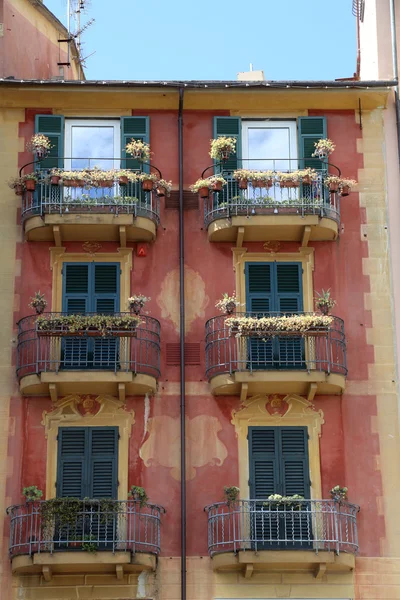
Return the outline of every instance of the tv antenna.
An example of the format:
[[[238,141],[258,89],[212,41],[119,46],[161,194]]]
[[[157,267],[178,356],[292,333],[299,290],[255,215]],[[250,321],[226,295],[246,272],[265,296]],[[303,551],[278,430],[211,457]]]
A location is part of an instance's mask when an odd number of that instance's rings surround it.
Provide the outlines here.
[[[67,43],[67,63],[58,62],[58,66],[70,66],[71,62],[71,42],[75,42],[78,54],[77,57],[78,63],[82,66],[85,59],[94,54],[94,52],[82,59],[82,47],[81,34],[85,32],[96,20],[92,18],[82,25],[81,21],[82,13],[86,13],[88,2],[88,0],[67,0],[67,25],[68,35],[66,39],[60,39],[59,42]]]

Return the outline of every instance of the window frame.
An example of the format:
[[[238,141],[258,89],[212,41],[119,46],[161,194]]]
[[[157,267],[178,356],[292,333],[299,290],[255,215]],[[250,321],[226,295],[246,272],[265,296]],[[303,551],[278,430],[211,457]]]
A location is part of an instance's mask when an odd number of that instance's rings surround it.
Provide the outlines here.
[[[64,131],[64,170],[72,170],[72,158],[74,158],[72,154],[72,128],[75,126],[100,126],[98,125],[113,127],[114,131],[114,139],[113,137],[115,152],[118,152],[118,157],[105,157],[113,159],[113,169],[119,169],[121,164],[121,120],[116,118],[112,119],[107,119],[95,118],[91,119],[83,118],[65,118]],[[93,168],[95,165],[90,164],[88,168]],[[98,157],[94,157],[98,160],[105,160]],[[87,159],[91,157],[83,157]]]
[[[288,127],[289,131],[289,149],[288,156],[278,157],[279,156],[265,157],[261,157],[261,159],[291,159],[290,164],[295,166],[293,167],[297,169],[298,161],[298,144],[297,119],[263,119],[242,119],[242,124],[241,134],[242,140],[242,168],[247,168],[251,169],[251,162],[255,159],[249,159],[248,146],[248,137],[249,129],[253,128],[268,129],[281,129],[282,125]],[[259,124],[259,127],[254,127],[254,124]],[[246,164],[248,161],[248,167]]]

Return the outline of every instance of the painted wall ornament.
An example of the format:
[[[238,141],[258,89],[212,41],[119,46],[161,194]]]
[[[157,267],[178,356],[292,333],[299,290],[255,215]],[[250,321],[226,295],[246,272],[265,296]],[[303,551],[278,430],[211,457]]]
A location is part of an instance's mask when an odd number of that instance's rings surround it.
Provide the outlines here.
[[[280,250],[281,244],[279,241],[268,241],[263,244],[263,247],[266,252],[275,253],[279,251]]]
[[[285,396],[281,395],[274,394],[269,396],[266,404],[266,408],[270,415],[277,415],[282,417],[287,411],[289,408],[289,403],[285,400]]]
[[[206,465],[221,466],[225,460],[228,454],[227,448],[218,437],[218,432],[222,430],[222,426],[218,418],[207,415],[199,415],[191,419],[186,418],[187,446],[187,459],[186,480],[192,480],[196,475],[196,470]],[[179,418],[164,415],[151,418],[148,422],[148,430],[149,436],[140,448],[140,456],[146,466],[160,466],[170,468],[172,477],[179,481],[181,476],[180,471],[180,425]]]

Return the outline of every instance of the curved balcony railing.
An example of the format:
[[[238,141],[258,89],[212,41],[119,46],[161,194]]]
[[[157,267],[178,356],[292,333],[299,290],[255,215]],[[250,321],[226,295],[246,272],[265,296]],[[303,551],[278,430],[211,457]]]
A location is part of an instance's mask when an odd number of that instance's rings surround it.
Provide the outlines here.
[[[310,371],[314,370],[347,375],[346,344],[343,320],[337,317],[333,317],[333,322],[329,328],[317,333],[310,331],[304,333],[300,336],[294,332],[292,337],[288,331],[286,335],[269,336],[235,335],[226,324],[226,316],[219,316],[206,321],[206,373],[209,379],[217,375],[238,371],[281,370],[303,370]],[[275,312],[263,313],[236,313],[235,316],[253,316],[260,317],[281,316],[289,313],[279,313]],[[315,313],[295,313],[306,315]]]
[[[326,500],[303,500],[287,505],[274,501],[259,499],[255,500],[241,500],[228,504],[222,502],[207,506],[205,510],[208,514],[208,549],[211,556],[217,553],[228,552],[237,552],[241,550],[251,550],[255,551],[284,549],[293,550],[334,551],[337,555],[341,552],[354,553],[358,552],[358,541],[356,517],[359,507],[344,501]]]
[[[158,379],[160,372],[160,324],[158,320],[148,316],[141,316],[141,323],[137,326],[134,337],[130,335],[125,331],[114,331],[112,335],[103,335],[99,332],[85,331],[75,336],[64,337],[60,331],[50,331],[43,335],[38,334],[36,325],[37,315],[31,315],[22,319],[18,323],[17,366],[17,376],[19,380],[24,376],[48,371],[55,372],[72,369],[127,371],[149,375]],[[43,316],[55,318],[68,315],[68,313],[44,313]],[[130,313],[116,313],[112,316],[123,316]]]
[[[246,190],[240,189],[238,183],[233,177],[232,171],[225,170],[222,164],[222,174],[228,184],[219,192],[214,192],[204,203],[204,219],[206,228],[215,220],[223,218],[231,218],[237,216],[278,215],[297,215],[301,217],[315,215],[322,218],[326,217],[340,224],[340,195],[338,191],[332,192],[325,185],[326,178],[329,174],[319,169],[317,179],[310,184],[304,184],[300,181],[299,186],[291,188],[280,187],[280,183],[276,176],[272,178],[273,186],[264,188],[252,187],[250,181]],[[238,159],[238,163],[244,165],[240,168],[289,173],[299,169],[299,159],[259,159],[255,160],[243,159]],[[316,159],[311,159],[318,163],[317,168],[321,169],[321,162]]]
[[[22,209],[21,216],[23,221],[33,216],[42,216],[48,214],[60,214],[60,215],[77,213],[94,214],[112,214],[116,216],[123,214],[130,214],[136,217],[140,216],[149,218],[158,226],[160,222],[160,201],[155,191],[144,191],[140,181],[130,181],[125,185],[120,185],[117,177],[111,186],[105,187],[98,186],[77,181],[80,185],[71,185],[61,179],[57,184],[51,184],[50,170],[40,170],[36,172],[38,180],[34,191],[22,190]],[[139,175],[139,171],[127,169],[131,173]],[[90,165],[89,159],[81,159],[86,161]]]
[[[78,510],[74,512],[74,522],[62,521],[59,517],[49,516],[50,512],[45,510],[46,501],[29,502],[9,507],[7,511],[10,516],[10,533],[9,552],[12,557],[19,555],[30,555],[37,553],[63,551],[106,551],[145,552],[155,554],[160,553],[160,526],[161,514],[165,512],[163,507],[153,504],[141,506],[139,502],[134,500],[120,501],[85,500],[80,502]]]

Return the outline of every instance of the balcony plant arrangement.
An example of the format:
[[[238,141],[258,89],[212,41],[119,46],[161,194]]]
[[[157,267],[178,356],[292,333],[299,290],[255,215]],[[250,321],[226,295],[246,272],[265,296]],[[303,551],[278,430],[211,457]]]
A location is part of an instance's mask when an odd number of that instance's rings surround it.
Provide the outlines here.
[[[120,186],[127,186],[130,180],[132,181],[131,175],[134,175],[134,180],[138,180],[137,179],[136,175],[132,172],[128,170],[124,169],[118,169],[120,170],[116,170],[114,174],[117,179]]]
[[[91,185],[95,187],[109,188],[113,186],[114,182],[115,174],[115,170],[102,170],[95,167],[95,168],[87,172],[87,176],[86,179],[87,185]]]
[[[43,492],[37,486],[33,485],[34,486],[28,486],[23,488],[22,493],[26,500],[26,502],[33,502],[41,500],[43,496]]]
[[[65,187],[83,187],[90,184],[90,181],[87,170],[77,171],[62,171],[61,181]]]
[[[233,172],[233,176],[234,178],[238,183],[239,190],[240,189],[247,189],[248,187],[248,183],[252,178],[254,171],[245,169],[238,169]]]
[[[156,183],[156,188],[157,196],[160,197],[170,196],[170,195],[172,188],[172,181],[168,181],[163,179],[159,179]]]
[[[250,178],[251,184],[253,188],[271,188],[273,185],[275,176],[275,172],[271,170],[265,171],[253,171]]]
[[[152,154],[149,144],[141,140],[131,139],[131,141],[127,143],[125,149],[126,153],[132,156],[132,157],[140,162],[149,162]]]
[[[139,315],[141,311],[147,302],[151,300],[152,299],[141,294],[137,294],[128,298],[128,307],[133,314],[138,315]]]
[[[295,494],[288,496],[283,496],[279,494],[272,494],[267,498],[267,502],[262,503],[264,504],[262,505],[270,510],[273,509],[280,511],[293,510],[301,510],[304,499],[303,495]]]
[[[140,180],[142,184],[142,189],[145,191],[151,191],[156,187],[158,180],[158,176],[154,173],[141,173],[138,177]]]
[[[53,185],[58,185],[64,173],[65,172],[61,169],[57,168],[52,168],[50,171],[49,175],[50,179],[50,184]]]
[[[307,168],[305,169],[301,169],[297,171],[297,174],[303,184],[308,185],[310,185],[318,179],[318,174],[316,170],[311,168]]]
[[[201,199],[202,198],[208,198],[209,196],[210,191],[212,187],[209,177],[208,179],[199,179],[193,184],[189,188],[192,193],[198,193]]]
[[[312,155],[313,157],[317,157],[320,159],[326,158],[335,151],[336,146],[332,140],[328,139],[321,139],[314,144],[315,149]]]
[[[239,497],[240,493],[240,491],[239,487],[233,486],[224,486],[224,494],[226,502],[228,505],[237,501]]]
[[[330,490],[330,494],[333,500],[340,502],[347,499],[348,488],[346,487],[341,487],[337,485]]]
[[[326,335],[333,321],[333,317],[327,315],[307,314],[296,314],[292,315],[255,317],[245,315],[241,316],[229,317],[225,319],[225,325],[229,328],[232,335],[241,336],[256,336],[261,337],[286,335],[291,336],[320,335]]]
[[[128,497],[136,502],[139,502],[140,507],[142,508],[147,504],[148,500],[148,496],[144,488],[139,486],[132,485],[128,494]]]
[[[26,148],[28,152],[33,152],[39,160],[41,160],[46,157],[52,147],[53,147],[49,138],[43,134],[37,133],[31,137],[30,141],[26,144]]]
[[[45,295],[40,293],[40,289],[39,291],[35,293],[28,305],[28,307],[34,309],[38,315],[42,314],[47,306],[47,302],[45,298]]]
[[[227,181],[220,175],[214,175],[209,178],[211,186],[212,191],[217,192],[221,191],[223,187],[227,184]]]
[[[9,187],[14,190],[16,195],[18,196],[22,196],[23,194],[24,188],[25,190],[24,179],[21,177],[11,177],[7,182]]]
[[[236,153],[236,138],[230,137],[221,136],[217,138],[210,140],[211,145],[209,154],[211,158],[217,161],[226,161],[230,155]]]
[[[352,188],[357,184],[357,181],[352,179],[342,179],[339,185],[339,191],[341,196],[343,197],[348,196],[351,192]]]
[[[216,302],[215,307],[225,314],[230,315],[235,311],[236,307],[239,303],[236,298],[235,291],[230,297],[227,293],[223,293],[223,298]]]
[[[322,289],[321,293],[316,292],[317,296],[315,299],[315,305],[318,310],[324,315],[329,315],[330,312],[336,304],[335,300],[331,298],[331,294],[330,289],[326,290]]]
[[[83,315],[79,314],[63,315],[55,315],[51,314],[40,316],[36,319],[36,329],[38,336],[56,336],[65,337],[70,336],[75,337],[82,336],[95,337],[100,336],[104,337],[108,336],[117,337],[132,337],[136,336],[136,328],[142,322],[139,316],[133,315]]]
[[[300,177],[298,171],[291,172],[278,172],[277,175],[281,188],[298,188],[300,185]]]
[[[23,175],[22,179],[26,190],[29,191],[35,191],[37,182],[38,182],[38,174],[37,176],[34,172]]]
[[[324,183],[331,193],[334,193],[338,191],[342,180],[339,176],[330,175],[325,178],[325,179]]]

